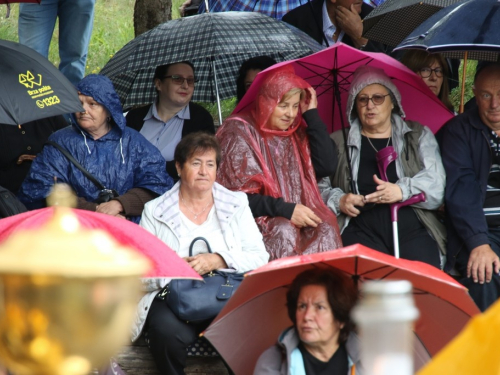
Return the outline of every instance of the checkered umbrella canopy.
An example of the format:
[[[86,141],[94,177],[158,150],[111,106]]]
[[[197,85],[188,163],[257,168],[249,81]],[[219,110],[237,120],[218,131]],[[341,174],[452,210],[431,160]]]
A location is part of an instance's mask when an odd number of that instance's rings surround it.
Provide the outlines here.
[[[461,0],[387,0],[370,13],[363,21],[363,36],[367,39],[383,43],[390,46],[396,46],[418,26],[428,18],[443,8],[459,2]]]
[[[252,57],[263,55],[271,56],[279,62],[306,56],[323,48],[305,33],[283,22],[256,12],[225,12],[223,13],[209,13],[168,21],[134,39],[126,45],[106,64],[101,73],[109,77],[112,81],[125,109],[138,105],[152,103],[156,95],[153,83],[154,69],[159,65],[189,60],[194,64],[197,81],[193,97],[194,102],[216,102],[214,66],[218,84],[220,100],[237,95],[235,82],[238,70],[242,62]]]

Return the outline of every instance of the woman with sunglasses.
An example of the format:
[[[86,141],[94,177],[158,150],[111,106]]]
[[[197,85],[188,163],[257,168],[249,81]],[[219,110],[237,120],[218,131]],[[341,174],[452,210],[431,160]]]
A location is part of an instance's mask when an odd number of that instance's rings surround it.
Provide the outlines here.
[[[178,178],[173,159],[175,148],[182,138],[191,133],[202,131],[215,134],[213,118],[207,110],[191,101],[194,91],[196,81],[193,64],[187,61],[177,63],[158,66],[155,71],[153,80],[157,95],[156,100],[150,105],[129,111],[126,117],[128,126],[138,131],[158,149],[166,161],[166,170],[177,182]]]
[[[454,112],[454,108],[449,98],[449,88],[448,84],[449,74],[448,64],[441,54],[430,54],[425,51],[417,50],[407,50],[401,58],[401,62],[414,72],[418,74],[429,88],[451,112]]]
[[[347,106],[347,115],[350,126],[347,138],[347,150],[345,150],[342,131],[331,134],[339,150],[339,160],[335,175],[320,181],[320,188],[324,202],[337,216],[344,246],[358,243],[393,256],[394,250],[390,210],[390,204],[404,201],[417,194],[425,193],[426,201],[400,208],[398,224],[401,258],[422,261],[440,268],[445,246],[445,235],[443,226],[436,217],[435,211],[443,202],[445,183],[445,174],[437,143],[430,129],[416,122],[402,120],[405,116],[401,103],[401,94],[383,70],[363,65],[355,71],[349,91]],[[388,146],[393,146],[398,155],[397,159],[389,164],[386,170],[389,182],[381,180],[376,156],[379,151]]]

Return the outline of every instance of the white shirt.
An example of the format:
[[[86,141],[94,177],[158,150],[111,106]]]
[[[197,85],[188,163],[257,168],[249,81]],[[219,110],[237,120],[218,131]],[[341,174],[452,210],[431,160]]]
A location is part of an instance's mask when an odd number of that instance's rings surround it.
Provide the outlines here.
[[[323,32],[328,42],[329,46],[334,45],[337,41],[341,41],[345,33],[342,29],[340,33],[336,42],[333,38],[333,37],[336,31],[336,27],[332,22],[330,18],[327,10],[326,1],[324,1],[323,4],[322,12],[323,26]],[[323,46],[327,46],[324,40],[323,39],[322,44]]]

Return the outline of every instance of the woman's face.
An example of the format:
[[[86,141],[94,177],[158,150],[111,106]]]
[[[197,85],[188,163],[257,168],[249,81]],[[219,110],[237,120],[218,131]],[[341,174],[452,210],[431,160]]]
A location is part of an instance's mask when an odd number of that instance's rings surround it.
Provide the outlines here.
[[[155,82],[156,89],[158,90],[160,103],[168,107],[181,108],[186,106],[191,100],[194,90],[194,82],[188,83],[187,79],[193,80],[195,78],[193,70],[189,65],[182,63],[178,63],[169,67],[163,79],[156,79]],[[177,78],[178,79],[184,78],[180,84],[173,81]]]
[[[75,113],[76,119],[80,127],[87,131],[90,134],[95,135],[99,135],[102,133],[107,133],[108,129],[107,121],[108,113],[105,107],[97,102],[90,96],[79,94],[79,98],[83,107],[85,111]]]
[[[271,115],[268,121],[268,128],[272,130],[281,130],[285,131],[291,126],[296,117],[298,113],[300,101],[300,93],[298,93],[283,101],[283,100],[276,106]]]
[[[438,61],[434,61],[432,64],[424,68],[417,72],[426,84],[437,97],[440,93],[443,82],[443,68]],[[438,69],[437,74],[435,69]],[[440,77],[437,77],[439,73]]]
[[[300,339],[305,346],[321,348],[330,348],[338,346],[338,342],[340,331],[344,325],[337,321],[334,316],[328,300],[326,288],[322,285],[307,285],[302,288],[300,292],[297,304],[296,317],[296,326]]]
[[[356,99],[356,105],[358,116],[363,127],[367,127],[375,129],[390,125],[392,110],[394,106],[390,98],[388,89],[384,86],[379,84],[371,84],[360,91]],[[375,94],[375,98],[380,95],[385,96],[383,102],[380,104],[375,104],[373,98]],[[366,98],[370,98],[364,106],[363,99],[366,100]]]
[[[201,192],[211,190],[216,178],[217,167],[216,160],[216,153],[214,150],[210,150],[203,153],[196,153],[187,160],[181,168],[179,164],[175,165],[180,176],[180,180],[183,187],[195,192]]]

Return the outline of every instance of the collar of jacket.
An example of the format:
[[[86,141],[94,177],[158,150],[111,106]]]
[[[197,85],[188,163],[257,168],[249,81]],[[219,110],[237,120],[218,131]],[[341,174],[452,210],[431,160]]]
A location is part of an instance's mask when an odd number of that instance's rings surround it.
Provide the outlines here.
[[[345,344],[348,356],[349,366],[350,367],[354,364],[358,365],[361,361],[360,348],[361,343],[359,337],[353,332],[351,332]],[[278,344],[284,349],[288,356],[294,349],[298,347],[299,343],[299,337],[294,327],[293,326],[284,330],[279,337]]]
[[[223,235],[228,229],[232,218],[241,206],[244,203],[232,192],[216,182],[214,182],[212,190],[216,212],[221,228]],[[174,233],[178,233],[181,225],[180,212],[178,208],[179,198],[180,180],[171,189],[163,195],[153,211],[154,218],[168,225]]]

